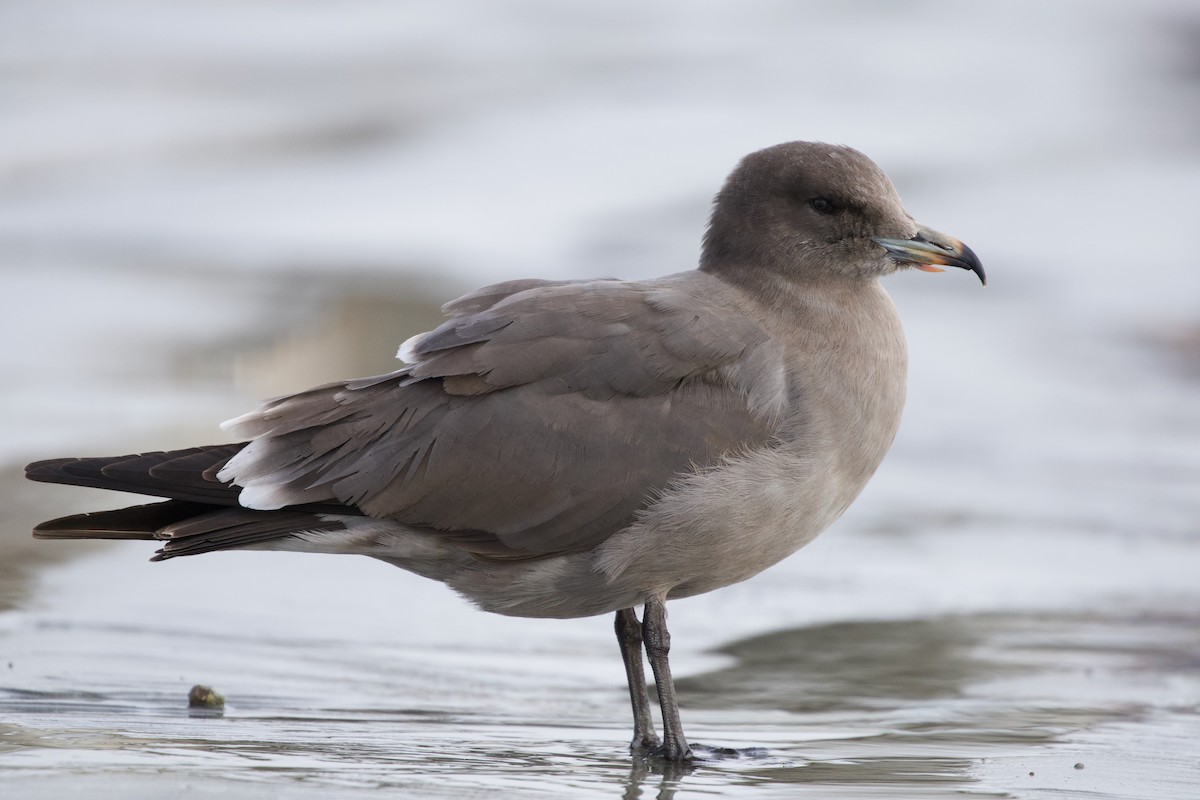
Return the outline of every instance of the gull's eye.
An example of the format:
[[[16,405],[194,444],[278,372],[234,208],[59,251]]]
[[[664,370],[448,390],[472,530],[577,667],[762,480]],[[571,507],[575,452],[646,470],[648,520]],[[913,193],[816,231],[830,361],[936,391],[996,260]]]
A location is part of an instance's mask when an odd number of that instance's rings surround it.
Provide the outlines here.
[[[808,205],[815,211],[822,214],[831,214],[835,212],[836,208],[832,201],[824,197],[817,196],[808,201]]]

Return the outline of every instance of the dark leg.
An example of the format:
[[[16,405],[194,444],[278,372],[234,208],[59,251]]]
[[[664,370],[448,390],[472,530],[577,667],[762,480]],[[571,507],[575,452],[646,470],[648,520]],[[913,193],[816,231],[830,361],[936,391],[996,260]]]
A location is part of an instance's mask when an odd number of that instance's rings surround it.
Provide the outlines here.
[[[652,598],[645,603],[643,618],[643,638],[647,654],[655,679],[663,721],[664,741],[653,753],[671,761],[691,761],[692,754],[683,732],[668,657],[670,646],[670,635],[666,626],[665,600]]]
[[[642,626],[632,608],[616,611],[615,629],[625,667],[634,718],[634,734],[630,749],[649,749],[658,745],[659,741],[654,729],[647,692],[642,657]]]

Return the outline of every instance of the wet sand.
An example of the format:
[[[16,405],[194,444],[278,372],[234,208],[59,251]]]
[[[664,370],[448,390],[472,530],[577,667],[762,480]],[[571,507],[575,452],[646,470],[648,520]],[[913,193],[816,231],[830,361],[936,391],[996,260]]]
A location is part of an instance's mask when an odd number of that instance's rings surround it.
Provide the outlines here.
[[[1200,647],[1194,617],[1001,614],[808,626],[730,642],[717,651],[724,666],[699,670],[713,655],[684,651],[680,694],[692,738],[701,743],[756,752],[680,770],[630,757],[624,748],[627,711],[605,621],[541,624],[483,618],[412,578],[382,576],[350,562],[274,564],[276,575],[292,573],[289,588],[251,589],[263,561],[233,556],[238,561],[161,581],[125,571],[128,593],[181,591],[187,599],[157,597],[155,606],[180,606],[158,621],[48,609],[5,633],[8,651],[19,653],[0,694],[5,721],[0,743],[5,787],[23,797],[53,797],[84,779],[100,781],[115,796],[147,797],[168,790],[202,798],[219,791],[292,797],[353,797],[383,789],[420,797],[505,796],[637,797],[642,791],[730,797],[790,797],[800,790],[826,797],[1049,797],[1136,798],[1187,797],[1194,780],[1195,701]],[[422,608],[441,620],[436,630],[407,631],[403,617],[372,631],[354,618],[379,603]],[[222,719],[195,718],[186,712],[186,688],[200,676],[225,688],[230,704]],[[138,553],[122,550],[51,580],[61,590],[88,569],[110,574]],[[297,584],[359,588],[371,599],[334,598]],[[306,602],[332,606],[314,620]]]

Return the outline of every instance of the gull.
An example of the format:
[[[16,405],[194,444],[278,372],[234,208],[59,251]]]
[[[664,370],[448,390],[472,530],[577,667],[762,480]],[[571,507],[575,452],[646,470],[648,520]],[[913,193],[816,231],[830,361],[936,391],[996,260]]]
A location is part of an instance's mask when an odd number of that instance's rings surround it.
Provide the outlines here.
[[[880,464],[897,431],[905,396],[907,348],[897,311],[878,279],[905,268],[939,272],[944,265],[970,270],[986,281],[980,261],[964,243],[914,222],[885,173],[854,148],[792,141],[743,158],[716,196],[698,268],[651,280],[514,280],[479,289],[444,306],[448,321],[403,343],[398,355],[406,365],[389,374],[328,384],[271,400],[221,426],[242,442],[123,456],[53,459],[26,467],[31,480],[133,492],[166,500],[124,509],[59,518],[37,526],[37,538],[157,539],[156,561],[228,549],[367,555],[447,585],[487,612],[521,617],[570,618],[612,613],[633,709],[633,751],[677,762],[695,758],[683,731],[670,668],[665,601],[704,593],[746,580],[807,544],[845,512]],[[655,731],[643,668],[643,645],[657,688],[664,737]]]

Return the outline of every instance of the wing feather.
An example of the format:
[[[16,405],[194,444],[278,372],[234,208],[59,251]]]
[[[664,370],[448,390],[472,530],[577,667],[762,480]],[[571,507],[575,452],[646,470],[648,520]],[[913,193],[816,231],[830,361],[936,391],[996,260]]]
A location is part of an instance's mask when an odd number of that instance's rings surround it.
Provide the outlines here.
[[[631,521],[669,482],[741,449],[770,441],[787,395],[780,347],[743,313],[733,289],[700,272],[645,283],[517,281],[482,289],[446,306],[453,317],[433,331],[409,341],[402,352],[415,363],[389,375],[321,387],[272,401],[226,426],[252,440],[219,474],[244,488],[241,502],[257,509],[333,501],[360,507],[366,514],[442,531],[461,547],[492,555],[527,557],[591,548]]]

